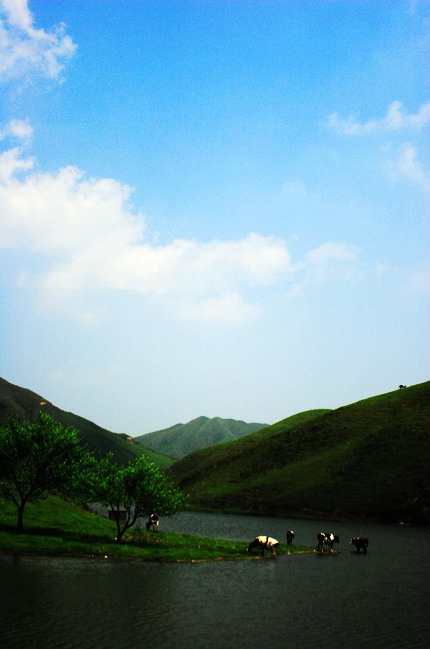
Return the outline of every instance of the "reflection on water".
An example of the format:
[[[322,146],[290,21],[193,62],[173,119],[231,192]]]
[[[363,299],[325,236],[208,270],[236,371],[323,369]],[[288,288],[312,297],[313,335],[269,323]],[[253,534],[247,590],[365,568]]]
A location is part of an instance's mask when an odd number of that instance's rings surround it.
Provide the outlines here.
[[[354,647],[428,649],[430,636],[429,609],[430,593],[429,530],[421,529],[276,519],[188,513],[162,520],[162,528],[247,540],[260,533],[269,533],[284,542],[286,529],[295,529],[297,543],[315,545],[318,530],[332,530],[339,534],[341,555],[323,557],[307,555],[249,562],[194,564],[167,564],[31,557],[0,557],[0,640],[3,646],[15,649],[121,649],[126,647],[236,649],[271,647],[350,649]],[[350,536],[365,533],[370,538],[369,553],[361,556],[352,551],[348,543]]]

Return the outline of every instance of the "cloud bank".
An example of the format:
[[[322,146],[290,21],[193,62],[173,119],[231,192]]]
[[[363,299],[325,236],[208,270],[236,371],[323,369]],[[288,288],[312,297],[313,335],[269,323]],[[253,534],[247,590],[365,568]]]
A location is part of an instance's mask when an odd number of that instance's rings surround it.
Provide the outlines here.
[[[244,321],[261,313],[260,306],[249,302],[244,296],[253,289],[281,285],[305,268],[333,261],[349,263],[355,259],[356,252],[347,244],[327,243],[308,253],[302,262],[293,264],[286,242],[276,237],[251,233],[239,240],[202,242],[194,240],[176,239],[165,245],[155,245],[147,231],[144,216],[134,212],[130,203],[131,188],[109,178],[87,178],[83,172],[72,166],[64,167],[53,173],[39,173],[34,168],[34,162],[17,147],[0,154],[0,248],[23,251],[41,256],[46,262],[47,270],[36,278],[39,286],[53,294],[74,293],[97,289],[128,291],[171,299],[178,312],[185,317],[206,320]]]

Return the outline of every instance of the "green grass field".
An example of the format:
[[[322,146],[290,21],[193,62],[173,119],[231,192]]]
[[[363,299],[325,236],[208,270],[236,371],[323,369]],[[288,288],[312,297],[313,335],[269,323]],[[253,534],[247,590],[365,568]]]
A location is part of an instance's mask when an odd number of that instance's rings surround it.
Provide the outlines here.
[[[116,530],[114,523],[58,496],[50,495],[47,499],[36,504],[28,504],[24,516],[24,533],[20,534],[16,532],[16,510],[10,504],[0,500],[0,552],[11,554],[70,556],[122,560],[135,560],[177,562],[186,562],[259,559],[246,553],[248,542],[221,540],[167,532],[148,533],[137,529],[125,536],[123,543],[119,544],[114,541]],[[307,552],[314,552],[312,548],[283,545],[280,550],[281,555]]]

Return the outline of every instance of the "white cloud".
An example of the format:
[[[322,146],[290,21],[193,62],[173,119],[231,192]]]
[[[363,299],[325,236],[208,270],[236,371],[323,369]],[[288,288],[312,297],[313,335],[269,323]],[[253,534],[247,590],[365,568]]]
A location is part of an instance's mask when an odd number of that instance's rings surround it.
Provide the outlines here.
[[[76,46],[71,37],[65,33],[66,27],[62,23],[47,30],[35,27],[33,17],[28,7],[28,0],[0,0],[0,80],[7,80],[25,77],[31,73],[36,73],[51,79],[58,79],[65,66],[65,62],[73,56],[76,50]]]
[[[220,294],[245,285],[271,284],[290,271],[289,254],[283,242],[271,237],[264,237],[252,234],[238,241],[222,242],[202,242],[187,240],[174,240],[169,245],[157,246],[147,243],[137,244],[131,241],[119,241],[114,237],[104,237],[101,232],[97,239],[75,251],[61,267],[49,275],[49,286],[61,290],[80,290],[86,286],[93,285],[142,293],[151,293],[159,296],[177,294],[204,296],[208,294]]]
[[[404,178],[420,187],[426,193],[430,194],[430,174],[423,169],[418,159],[418,153],[416,148],[410,143],[404,143],[399,154],[393,159],[386,161],[385,168],[388,173],[394,181],[398,181],[400,178]]]
[[[25,30],[31,29],[33,21],[28,8],[28,0],[2,0],[1,5],[2,9],[8,14],[10,24]]]
[[[343,120],[336,111],[327,118],[327,125],[335,130],[339,133],[347,135],[364,135],[373,133],[394,132],[410,129],[419,130],[430,121],[430,101],[423,104],[419,109],[417,113],[407,114],[402,111],[403,105],[400,101],[394,101],[389,107],[385,117],[378,120],[371,120],[361,123],[352,115]]]
[[[12,138],[24,140],[27,140],[31,138],[33,134],[33,129],[28,119],[23,120],[13,119],[7,123],[3,129],[0,129],[0,140],[7,138]]]
[[[111,179],[84,179],[82,172],[73,167],[62,168],[55,174],[41,174],[33,172],[21,179],[16,173],[21,170],[30,170],[33,165],[33,161],[22,157],[20,149],[16,148],[5,152],[0,157],[0,203],[2,215],[0,226],[0,247],[24,248],[48,254],[70,254],[92,246],[96,242],[120,246],[136,240],[142,230],[138,217],[132,216],[127,209],[127,202],[131,189]]]
[[[315,265],[325,264],[332,261],[345,261],[350,262],[356,259],[358,251],[356,247],[344,243],[328,242],[308,252],[305,257],[306,264]]]
[[[349,244],[333,242],[327,242],[310,251],[305,255],[302,264],[303,268],[308,269],[311,279],[320,283],[324,282],[335,277],[343,281],[350,281],[360,276],[357,272],[355,264],[358,254],[358,247]]]
[[[178,239],[164,246],[154,244],[144,239],[145,223],[142,215],[133,213],[128,201],[132,190],[112,179],[88,179],[75,167],[65,167],[54,173],[38,173],[32,169],[33,161],[24,157],[19,148],[4,152],[0,157],[0,247],[38,253],[48,260],[49,269],[43,279],[44,288],[59,293],[82,290],[93,287],[131,291],[156,295],[185,295],[202,304],[195,312],[196,317],[218,317],[220,312],[230,309],[230,320],[251,312],[238,298],[231,297],[242,287],[273,284],[291,270],[290,255],[282,240],[251,234],[241,240],[202,242]]]
[[[69,166],[52,173],[37,173],[32,160],[25,157],[20,149],[15,148],[0,154],[0,247],[35,253],[47,262],[47,270],[43,275],[33,276],[34,285],[60,301],[65,295],[95,289],[126,291],[167,298],[180,315],[201,320],[241,322],[260,314],[260,307],[249,303],[242,296],[253,289],[285,283],[310,266],[327,266],[328,261],[352,262],[355,258],[354,250],[345,244],[327,243],[308,253],[303,264],[293,264],[285,242],[279,238],[251,233],[239,240],[199,242],[194,240],[176,239],[166,245],[156,245],[148,238],[143,215],[134,213],[129,201],[132,190],[113,179],[87,179],[79,169]],[[26,270],[25,283],[31,285],[31,271]]]
[[[13,182],[12,177],[20,171],[32,168],[33,162],[30,158],[24,159],[21,156],[21,148],[13,148],[0,154],[0,183],[9,183]],[[0,230],[2,226],[6,226],[6,217],[0,223]],[[1,238],[0,240],[0,248],[1,246]],[[1,192],[1,185],[0,190]]]

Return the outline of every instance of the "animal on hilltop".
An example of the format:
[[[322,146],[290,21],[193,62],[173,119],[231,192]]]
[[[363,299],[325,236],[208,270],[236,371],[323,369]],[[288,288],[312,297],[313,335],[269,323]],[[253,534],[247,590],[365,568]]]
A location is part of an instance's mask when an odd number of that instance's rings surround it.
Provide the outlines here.
[[[280,543],[275,539],[271,537],[267,536],[258,536],[249,544],[248,549],[248,553],[250,553],[255,549],[257,549],[260,556],[264,556],[264,552],[266,549],[270,551],[273,556],[277,555],[276,551]]]
[[[408,386],[400,384],[398,387],[398,389],[404,389]]]
[[[361,537],[355,537],[350,540],[350,544],[355,546],[356,549],[359,554],[361,549],[362,551],[363,549],[363,553],[367,553],[368,544],[369,542],[367,537],[363,537],[359,536]]]
[[[326,546],[331,552],[333,549],[334,543],[339,543],[339,537],[331,533],[323,532],[317,533],[317,551],[322,551]]]
[[[149,531],[152,527],[152,531],[158,531],[159,519],[158,515],[156,514],[151,514],[149,517],[148,521],[146,523],[146,530]]]
[[[290,530],[289,529],[286,533],[286,540],[288,545],[291,545],[294,539],[294,531]]]

